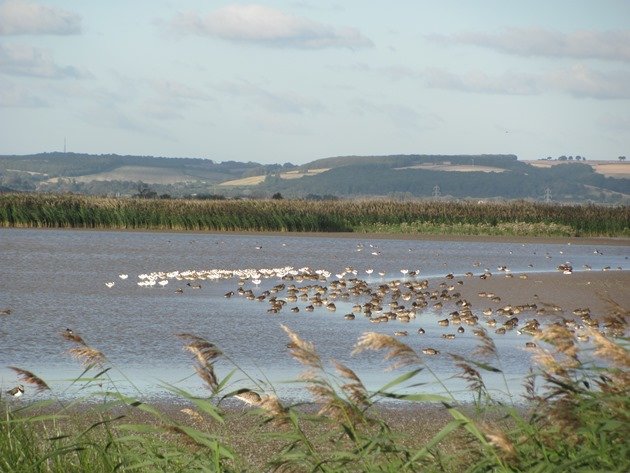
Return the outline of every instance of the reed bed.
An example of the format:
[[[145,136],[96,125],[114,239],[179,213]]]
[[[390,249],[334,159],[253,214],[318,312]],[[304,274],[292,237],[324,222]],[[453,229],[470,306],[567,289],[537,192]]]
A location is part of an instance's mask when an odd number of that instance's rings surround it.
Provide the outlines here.
[[[213,364],[220,358],[231,360],[217,346],[192,332],[177,335],[193,358],[194,369],[206,385],[208,396],[196,397],[175,387],[167,388],[187,404],[175,416],[139,399],[121,394],[108,376],[113,367],[104,355],[78,335],[62,334],[73,345],[69,353],[88,365],[75,383],[81,383],[85,398],[70,402],[56,398],[54,392],[44,401],[26,403],[0,397],[0,472],[156,471],[298,471],[327,472],[504,471],[630,471],[630,352],[627,338],[615,338],[591,329],[593,348],[580,349],[574,335],[564,324],[553,324],[537,334],[537,364],[526,381],[526,404],[519,407],[496,399],[485,387],[483,372],[501,372],[496,347],[487,333],[481,333],[476,359],[453,356],[476,401],[471,406],[458,403],[448,391],[442,396],[422,392],[426,379],[441,380],[424,362],[423,355],[392,336],[367,331],[356,343],[354,352],[379,351],[400,376],[376,391],[369,391],[350,366],[322,361],[314,345],[286,326],[289,353],[304,369],[298,381],[313,400],[309,406],[290,404],[276,397],[273,388],[245,375],[252,387],[236,389],[233,380],[239,371],[238,365],[223,379],[217,379]],[[395,398],[404,414],[406,405],[427,406],[442,413],[441,422],[430,421],[423,437],[406,428],[402,430],[379,413],[379,402]],[[50,393],[48,385],[29,370],[13,368],[27,387]],[[629,312],[616,306],[609,316],[625,334]],[[224,408],[228,399],[239,399],[251,407],[245,413]],[[77,355],[76,348],[100,353],[98,360]],[[230,421],[240,417],[240,431],[232,431]]]
[[[377,200],[343,201],[263,200],[230,200],[214,201],[107,198],[70,195],[8,194],[0,196],[0,226],[9,227],[182,230],[228,231],[329,232],[369,232],[402,233],[553,236],[593,236],[630,237],[630,208],[626,206],[610,207],[591,205],[554,205],[521,201],[504,203],[448,202],[437,201],[403,202]]]

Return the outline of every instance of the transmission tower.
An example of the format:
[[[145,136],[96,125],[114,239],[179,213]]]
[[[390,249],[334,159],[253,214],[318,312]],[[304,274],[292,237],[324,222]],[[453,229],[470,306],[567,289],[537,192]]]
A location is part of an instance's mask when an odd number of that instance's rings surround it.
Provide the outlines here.
[[[441,193],[439,185],[436,184],[433,188],[433,197],[436,198],[436,199],[441,197]]]
[[[544,197],[544,201],[547,203],[551,203],[552,201],[552,193],[550,188],[548,186],[545,190]]]

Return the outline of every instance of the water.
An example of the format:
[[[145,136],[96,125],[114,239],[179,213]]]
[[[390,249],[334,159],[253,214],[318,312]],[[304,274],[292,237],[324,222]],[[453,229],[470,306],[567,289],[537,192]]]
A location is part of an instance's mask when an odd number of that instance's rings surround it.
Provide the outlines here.
[[[134,393],[134,385],[147,397],[165,396],[165,382],[199,395],[205,390],[193,372],[190,355],[182,349],[183,342],[174,335],[183,332],[192,332],[217,344],[230,359],[217,362],[218,377],[226,376],[235,363],[252,377],[237,373],[235,388],[271,381],[281,395],[299,397],[302,392],[294,383],[284,383],[300,374],[301,367],[287,355],[287,338],[280,326],[284,324],[315,345],[324,360],[338,360],[354,368],[371,390],[379,387],[402,372],[385,373],[381,352],[349,356],[358,337],[367,330],[391,334],[395,330],[407,330],[414,335],[421,322],[373,324],[359,314],[352,323],[343,318],[360,299],[336,301],[337,311],[332,313],[321,307],[310,313],[302,310],[309,302],[290,304],[278,314],[267,314],[268,302],[249,301],[237,295],[227,300],[223,294],[238,289],[237,279],[199,282],[203,288],[195,290],[173,278],[166,287],[139,288],[138,275],[157,271],[301,267],[331,271],[329,281],[350,265],[357,270],[360,277],[375,285],[403,277],[399,269],[420,270],[421,278],[442,277],[449,272],[458,274],[506,265],[515,273],[555,271],[558,264],[569,260],[577,270],[586,264],[598,267],[623,265],[628,254],[627,246],[607,246],[603,255],[593,255],[597,248],[587,245],[462,242],[292,236],[11,229],[0,229],[0,308],[12,308],[11,316],[0,316],[0,388],[7,389],[16,383],[16,375],[6,366],[15,366],[35,372],[57,391],[73,396],[79,385],[68,388],[68,381],[81,374],[81,366],[66,353],[72,345],[59,335],[68,327],[104,353],[114,369],[109,373],[121,390]],[[501,356],[501,367],[507,375],[486,378],[491,389],[521,393],[520,381],[530,368],[529,354],[522,349],[524,342],[514,331],[495,339]],[[454,341],[445,341],[434,320],[446,316],[425,311],[421,316],[426,336],[408,336],[402,340],[417,350],[429,346],[445,352],[470,355],[479,342],[469,329]],[[469,396],[447,356],[431,357],[426,364],[459,396]],[[426,371],[415,381],[427,383],[424,392],[443,392],[443,387]],[[257,294],[282,281],[264,278],[259,286],[244,283]],[[294,305],[302,309],[296,314],[287,310]],[[182,294],[174,293],[177,286],[185,289]],[[375,271],[368,277],[364,270],[369,268]],[[115,282],[112,288],[106,287],[105,282]],[[118,274],[130,275],[123,281]]]

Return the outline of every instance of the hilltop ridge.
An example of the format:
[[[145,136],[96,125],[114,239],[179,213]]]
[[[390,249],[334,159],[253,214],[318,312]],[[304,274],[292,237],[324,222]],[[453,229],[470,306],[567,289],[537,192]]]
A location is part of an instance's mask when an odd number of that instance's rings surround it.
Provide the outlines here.
[[[49,152],[27,155],[0,155],[0,187],[5,191],[68,192],[103,195],[134,195],[141,188],[151,187],[156,195],[177,197],[197,195],[264,198],[279,193],[285,197],[298,198],[355,198],[359,197],[420,198],[524,199],[541,200],[546,194],[559,201],[628,202],[630,197],[630,163],[608,163],[607,167],[595,163],[540,160],[532,162],[519,161],[514,154],[446,155],[421,155],[341,156],[320,158],[303,165],[229,161],[217,161],[199,158],[172,158],[128,155]],[[614,177],[603,175],[606,171],[613,173]]]

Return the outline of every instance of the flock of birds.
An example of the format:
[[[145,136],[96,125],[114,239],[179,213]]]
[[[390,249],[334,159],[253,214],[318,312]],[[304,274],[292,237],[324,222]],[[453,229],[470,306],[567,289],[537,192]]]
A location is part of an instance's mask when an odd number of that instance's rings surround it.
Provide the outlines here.
[[[480,292],[476,295],[487,303],[482,310],[474,309],[472,303],[461,295],[461,289],[466,278],[478,277],[486,280],[494,275],[487,267],[476,275],[470,270],[460,278],[451,273],[431,282],[427,279],[420,279],[420,269],[400,269],[400,278],[386,279],[386,273],[368,267],[361,272],[350,266],[338,273],[308,267],[296,268],[288,266],[278,268],[246,269],[209,269],[143,273],[138,276],[137,286],[145,288],[165,287],[170,283],[181,282],[174,292],[180,294],[186,289],[201,289],[201,281],[236,280],[236,288],[224,294],[226,298],[239,297],[268,304],[267,313],[276,314],[286,309],[292,313],[312,312],[320,308],[336,313],[338,307],[352,307],[342,316],[346,320],[353,320],[358,316],[364,316],[370,323],[381,324],[394,321],[405,325],[427,312],[438,317],[421,319],[440,327],[455,331],[440,334],[443,339],[452,340],[468,331],[483,338],[489,329],[499,336],[515,330],[518,334],[535,335],[541,331],[541,324],[535,317],[550,314],[559,315],[552,323],[563,325],[576,333],[577,340],[588,342],[587,327],[605,330],[616,336],[624,336],[625,328],[607,322],[603,323],[592,315],[588,308],[575,308],[572,317],[566,319],[563,307],[538,300],[528,303],[515,305],[503,303],[500,296],[492,292]],[[569,261],[556,266],[558,271],[570,275],[574,268]],[[6,392],[17,399],[24,394],[24,385],[19,385]],[[496,271],[509,278],[515,277],[506,265],[499,265]],[[430,356],[440,355],[440,351],[432,347],[424,347],[421,352]],[[410,330],[398,329],[393,331],[393,335],[399,337],[409,336]],[[379,247],[370,245],[372,254],[380,255]],[[525,348],[536,348],[536,342],[526,341]],[[0,309],[0,315],[11,315],[11,309]],[[419,335],[426,335],[426,330],[421,327],[414,331]],[[122,282],[129,278],[129,274],[120,274],[119,278]],[[106,282],[107,288],[113,288],[116,282]],[[481,267],[481,262],[474,262],[473,267]],[[527,279],[527,274],[520,274],[519,278]],[[357,244],[357,252],[365,248]],[[591,270],[590,266],[584,265],[584,270]],[[603,254],[596,249],[595,254]],[[275,279],[275,284],[268,282]]]
[[[225,270],[221,269],[193,270],[145,273],[138,276],[137,285],[141,287],[165,286],[174,281],[182,281],[186,286],[176,288],[174,292],[182,294],[186,288],[200,289],[202,281],[237,280],[237,288],[224,294],[226,298],[239,297],[268,304],[267,313],[275,315],[286,309],[292,313],[312,312],[320,308],[336,313],[339,307],[353,307],[342,316],[346,320],[355,320],[357,316],[364,316],[370,323],[379,324],[394,321],[406,324],[428,311],[438,317],[437,326],[456,330],[440,335],[446,340],[452,340],[470,330],[474,335],[483,336],[489,329],[499,336],[513,330],[520,334],[535,335],[541,331],[541,324],[535,317],[551,314],[558,314],[559,323],[576,332],[578,340],[588,341],[587,327],[600,327],[600,321],[592,316],[588,308],[575,308],[572,318],[565,318],[563,307],[538,300],[522,304],[502,304],[500,296],[492,292],[479,292],[478,297],[487,302],[483,310],[475,310],[471,302],[462,296],[461,291],[465,279],[475,277],[472,271],[466,272],[460,279],[450,272],[432,285],[428,279],[420,279],[420,269],[400,269],[400,278],[388,279],[384,272],[376,272],[381,278],[375,281],[373,267],[360,271],[351,266],[338,273],[309,267],[295,268],[287,266],[278,268]],[[572,274],[574,268],[569,261],[556,266],[563,274]],[[499,265],[496,271],[508,278],[514,277],[508,265]],[[425,355],[439,355],[439,350],[427,346],[422,350]],[[477,277],[484,279],[492,277],[493,273],[486,267]],[[393,336],[409,336],[409,330],[393,330]],[[420,335],[426,334],[426,330],[420,326],[415,332]],[[524,346],[531,349],[537,345],[529,340]],[[618,333],[624,328],[603,326]],[[472,266],[481,267],[481,262],[474,262]],[[519,278],[526,279],[528,274],[519,274]],[[129,275],[121,274],[120,279],[127,279]],[[371,247],[372,251],[378,253],[376,245]],[[364,246],[358,246],[357,251],[362,251]],[[590,266],[585,265],[584,270],[591,270]],[[266,282],[275,279],[277,284]]]

